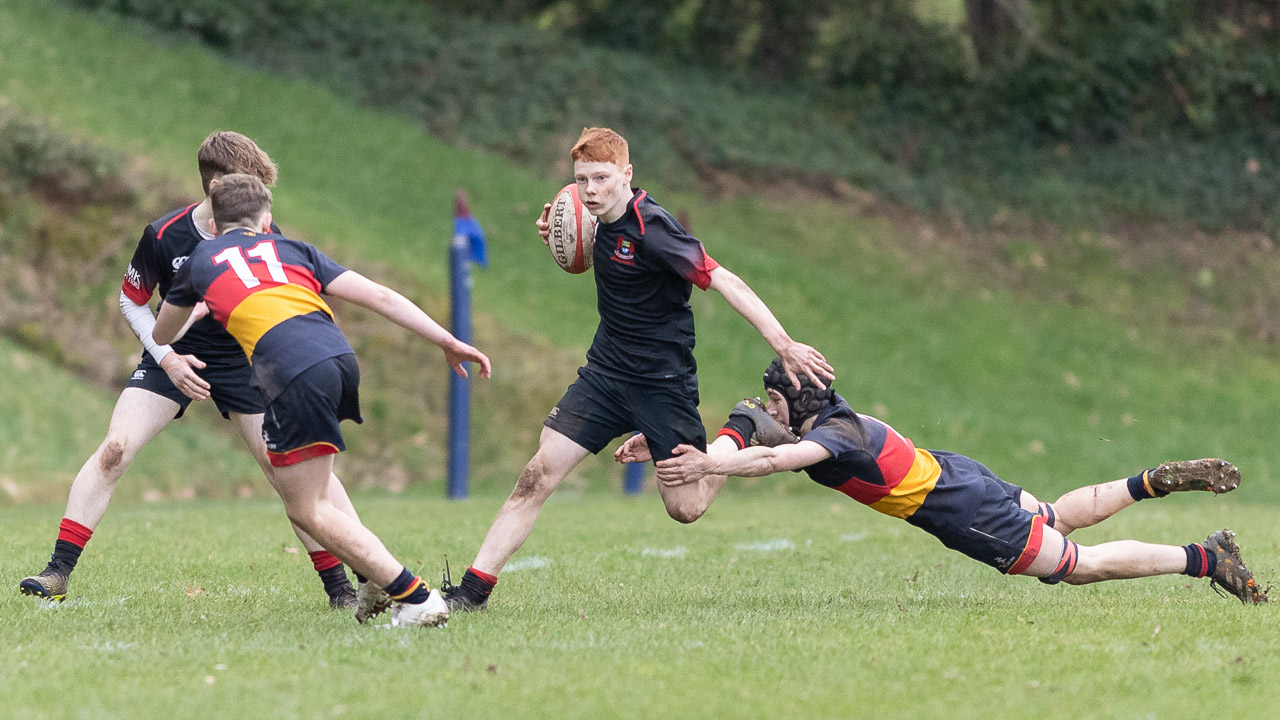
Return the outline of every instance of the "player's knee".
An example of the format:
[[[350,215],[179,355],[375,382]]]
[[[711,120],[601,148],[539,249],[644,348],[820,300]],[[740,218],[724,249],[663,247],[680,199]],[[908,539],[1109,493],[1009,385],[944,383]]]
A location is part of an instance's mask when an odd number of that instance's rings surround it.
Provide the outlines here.
[[[692,502],[685,498],[672,498],[664,497],[664,506],[670,517],[677,522],[684,524],[692,523],[699,519],[707,510],[707,506],[696,502]]]
[[[511,495],[511,500],[524,500],[539,497],[545,497],[553,491],[556,483],[549,478],[544,465],[537,456],[529,462],[521,473]]]
[[[318,507],[313,503],[297,502],[284,498],[286,515],[293,525],[314,537],[316,528],[319,523],[319,516]]]
[[[102,473],[110,477],[117,477],[122,474],[128,463],[128,447],[124,441],[109,437],[101,446],[98,457],[98,466]]]
[[[685,524],[693,523],[697,520],[704,514],[705,510],[679,505],[668,505],[666,508],[670,517],[680,523]]]

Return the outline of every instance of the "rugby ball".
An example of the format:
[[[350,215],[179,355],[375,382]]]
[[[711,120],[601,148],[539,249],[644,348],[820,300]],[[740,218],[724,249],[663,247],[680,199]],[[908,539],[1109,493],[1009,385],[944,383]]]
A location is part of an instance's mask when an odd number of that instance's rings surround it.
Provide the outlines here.
[[[548,243],[554,260],[562,269],[572,274],[582,273],[592,267],[592,255],[597,218],[588,211],[581,202],[576,184],[571,183],[560,190],[551,204],[548,220],[550,225]]]

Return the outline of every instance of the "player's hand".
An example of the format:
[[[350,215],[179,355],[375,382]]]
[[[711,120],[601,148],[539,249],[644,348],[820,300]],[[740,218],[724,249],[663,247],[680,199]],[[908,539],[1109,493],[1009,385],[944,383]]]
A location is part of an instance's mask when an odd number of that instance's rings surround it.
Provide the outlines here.
[[[803,373],[821,389],[826,389],[827,386],[823,380],[835,380],[834,370],[821,353],[814,348],[803,343],[793,342],[780,354],[783,364],[785,373],[796,389],[800,390],[799,374]]]
[[[707,454],[690,445],[680,444],[673,451],[673,457],[660,461],[656,465],[656,477],[659,482],[667,486],[676,486],[693,483],[708,475],[716,474],[714,460]]]
[[[745,399],[736,404],[728,417],[743,416],[751,422],[754,428],[750,441],[754,444],[775,447],[784,444],[793,444],[799,441],[795,435],[770,415],[765,408],[763,401],[758,397]]]
[[[645,436],[641,434],[635,434],[624,443],[614,452],[614,460],[620,463],[642,463],[651,461],[652,457]]]
[[[442,348],[447,362],[456,374],[463,378],[468,378],[468,372],[464,366],[464,362],[477,362],[480,366],[479,376],[488,379],[491,375],[491,362],[486,355],[471,345],[456,340],[454,344],[447,345]]]
[[[541,214],[535,223],[544,245],[549,245],[549,237],[550,229],[549,214],[552,207],[550,203],[545,204]]]
[[[182,355],[176,352],[170,352],[160,363],[161,368],[165,371],[173,385],[185,395],[195,401],[200,401],[209,398],[210,385],[194,371],[206,367],[205,363],[192,355]]]

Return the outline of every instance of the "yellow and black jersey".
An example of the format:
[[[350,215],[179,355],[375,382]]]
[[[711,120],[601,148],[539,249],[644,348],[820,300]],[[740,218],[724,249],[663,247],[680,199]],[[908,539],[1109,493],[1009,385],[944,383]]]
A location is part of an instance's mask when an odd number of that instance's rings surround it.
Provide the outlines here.
[[[237,228],[217,238],[200,243],[176,275],[166,300],[177,306],[192,306],[201,299],[207,303],[211,316],[231,334],[253,366],[255,383],[270,404],[296,376],[324,359],[354,352],[335,323],[331,309],[320,296],[327,284],[347,270],[307,243],[291,240],[277,234],[262,234]]]

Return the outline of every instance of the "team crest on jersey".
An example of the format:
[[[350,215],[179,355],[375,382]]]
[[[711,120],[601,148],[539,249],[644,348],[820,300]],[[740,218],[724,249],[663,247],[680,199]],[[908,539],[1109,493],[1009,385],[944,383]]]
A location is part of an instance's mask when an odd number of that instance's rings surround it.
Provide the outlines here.
[[[172,261],[172,267],[175,272],[185,263],[189,256],[181,256],[179,257],[175,257]]]
[[[635,247],[632,241],[624,237],[618,237],[614,255],[618,259],[628,263],[634,262],[635,258]]]

